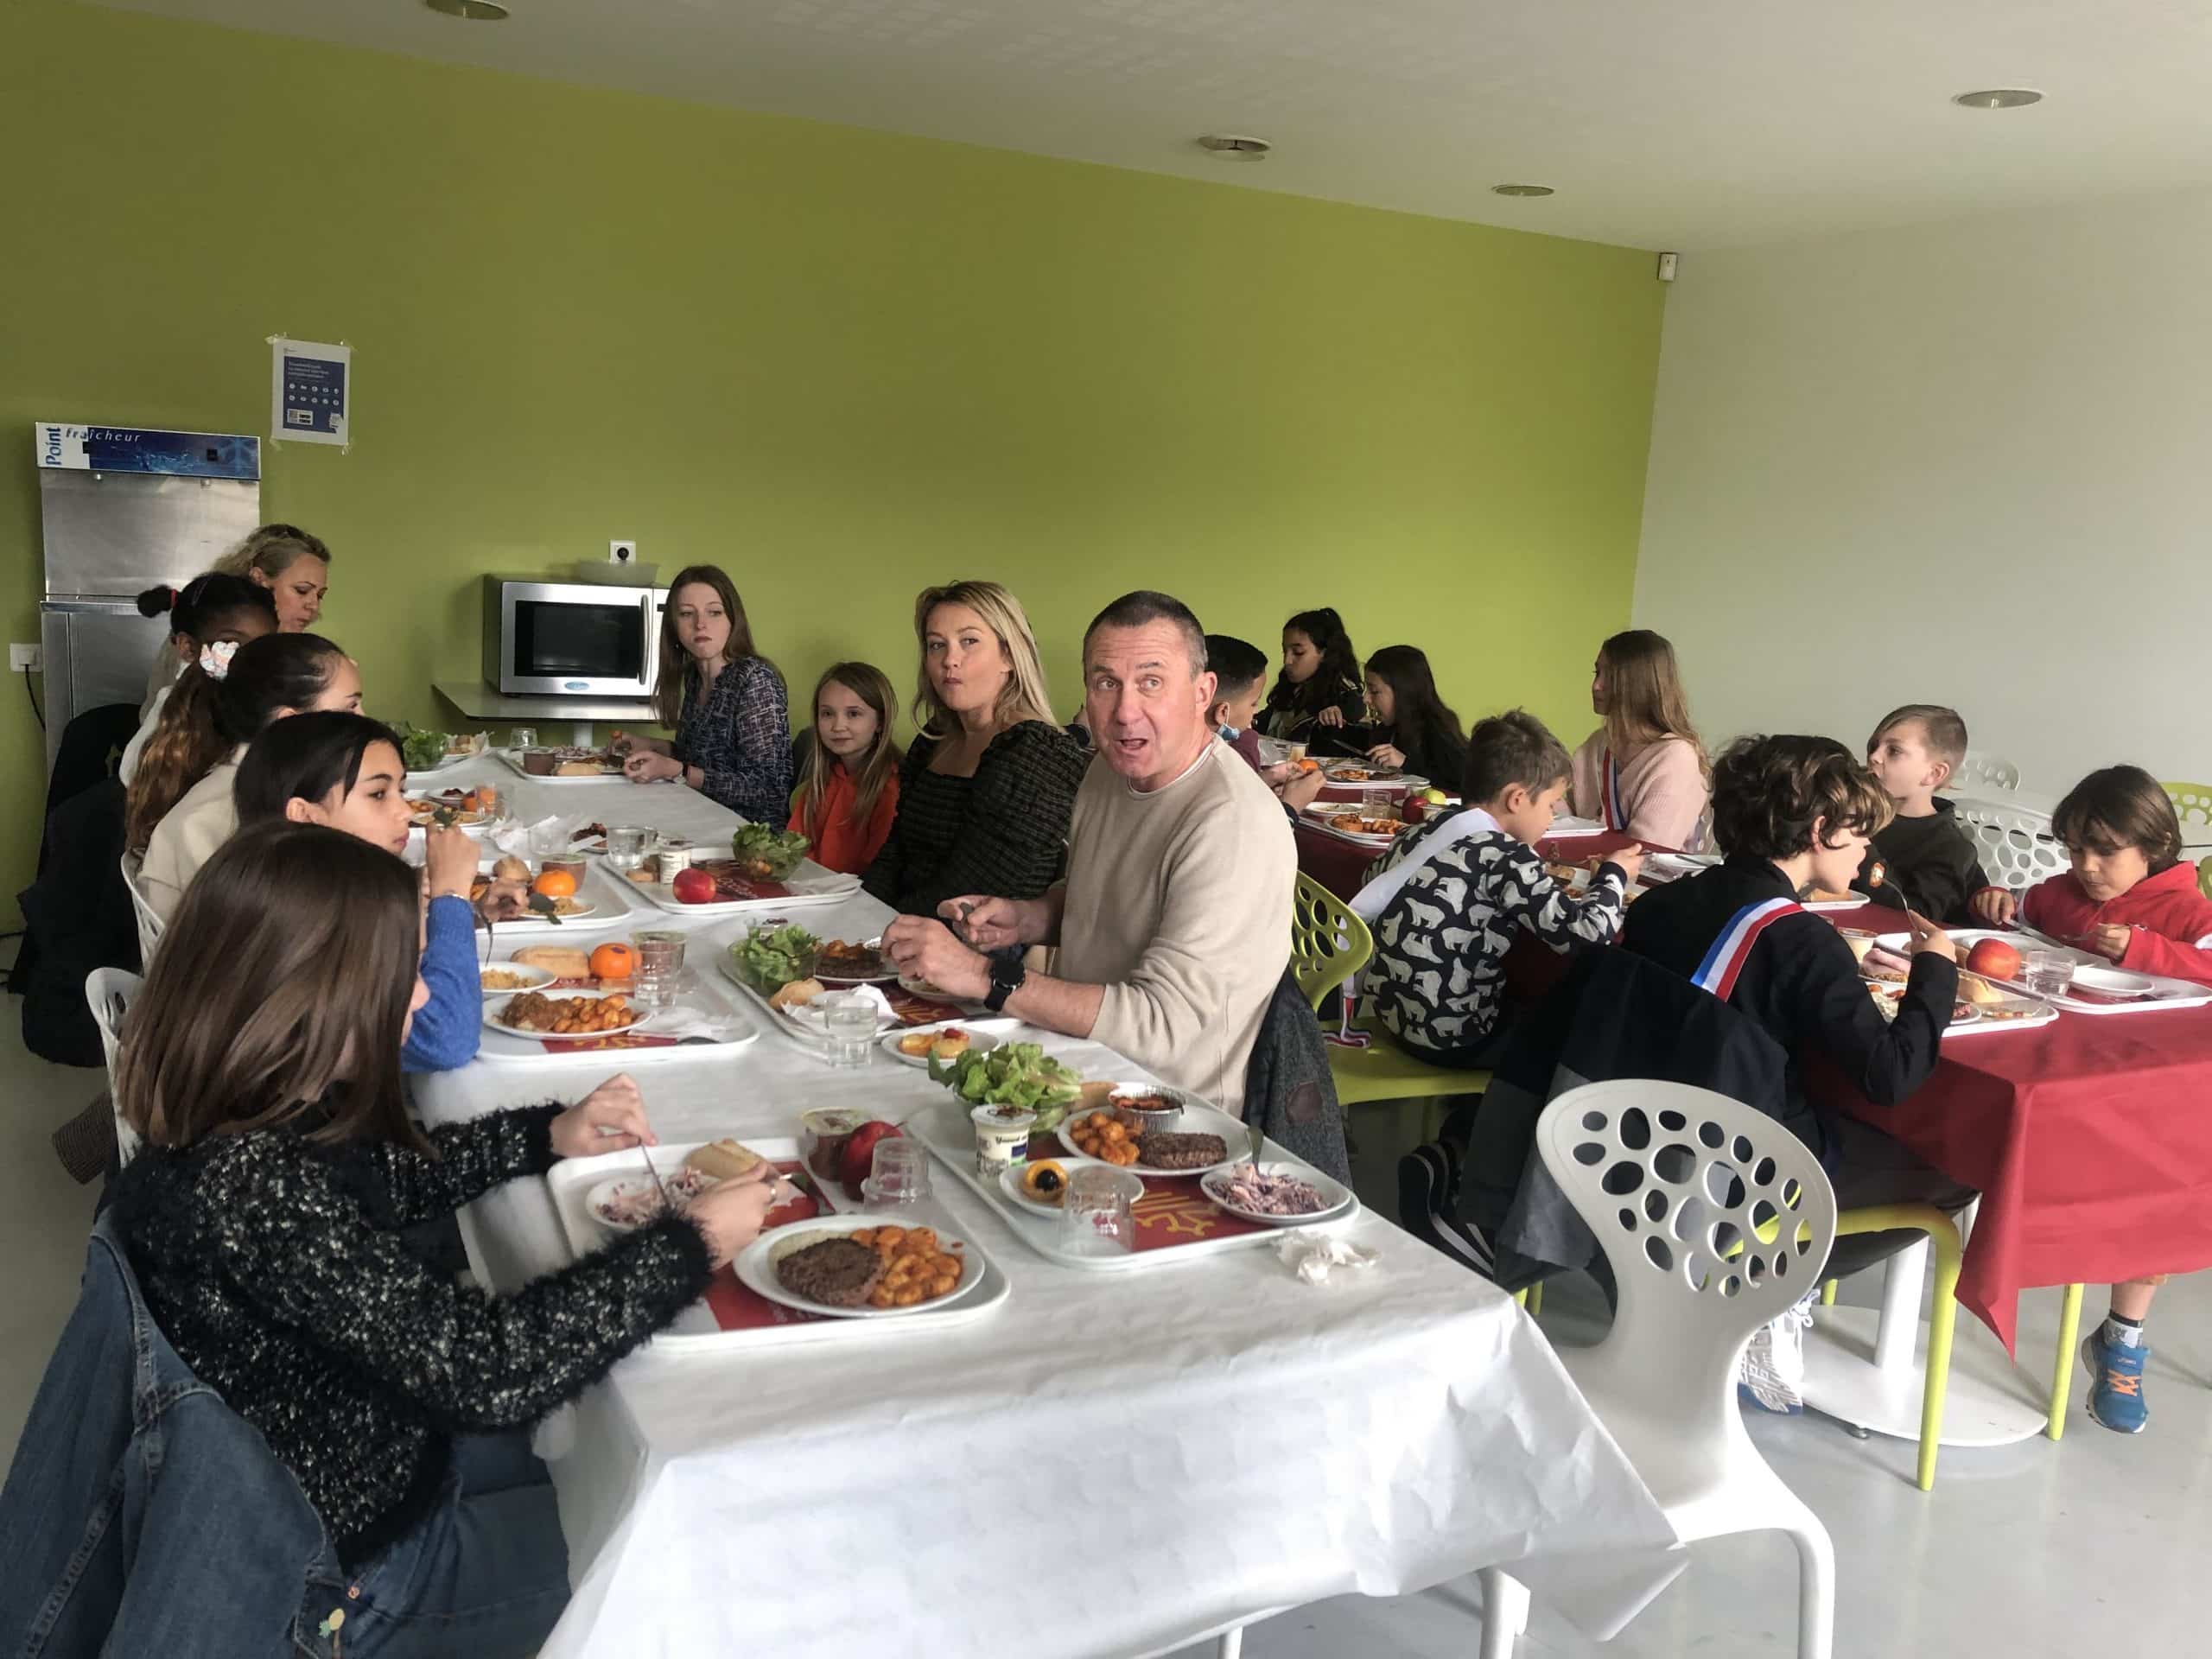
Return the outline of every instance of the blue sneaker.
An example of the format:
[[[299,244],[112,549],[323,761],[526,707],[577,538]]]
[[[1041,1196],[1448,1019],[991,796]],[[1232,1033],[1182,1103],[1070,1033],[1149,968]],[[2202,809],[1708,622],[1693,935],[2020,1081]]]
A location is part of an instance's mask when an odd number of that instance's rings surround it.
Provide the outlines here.
[[[2087,1408],[2088,1414],[2103,1427],[2121,1433],[2141,1433],[2147,1422],[2147,1407],[2142,1394],[2142,1376],[2150,1351],[2145,1345],[2129,1346],[2105,1342],[2102,1324],[2082,1341],[2082,1357],[2094,1381]]]

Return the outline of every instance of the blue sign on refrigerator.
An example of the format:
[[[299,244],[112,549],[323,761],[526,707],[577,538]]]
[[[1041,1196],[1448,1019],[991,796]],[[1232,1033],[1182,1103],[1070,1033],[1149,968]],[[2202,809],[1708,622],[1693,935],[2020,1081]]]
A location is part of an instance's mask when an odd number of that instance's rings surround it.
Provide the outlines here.
[[[250,435],[212,434],[47,421],[34,423],[36,463],[39,467],[62,470],[162,474],[257,480],[260,477],[258,438]]]
[[[272,438],[344,445],[350,442],[351,353],[350,346],[294,340],[281,336],[273,338]]]

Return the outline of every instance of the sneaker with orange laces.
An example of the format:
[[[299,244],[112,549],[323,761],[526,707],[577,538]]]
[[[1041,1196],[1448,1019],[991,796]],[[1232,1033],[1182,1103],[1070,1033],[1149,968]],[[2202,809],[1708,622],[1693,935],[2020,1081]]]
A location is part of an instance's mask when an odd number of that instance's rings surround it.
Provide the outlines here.
[[[2142,1378],[2150,1350],[2139,1341],[2132,1344],[2107,1339],[2107,1327],[2101,1323],[2082,1343],[2082,1358],[2094,1381],[2086,1407],[2092,1418],[2107,1428],[2126,1433],[2141,1433],[2147,1422],[2147,1406],[2143,1396]]]

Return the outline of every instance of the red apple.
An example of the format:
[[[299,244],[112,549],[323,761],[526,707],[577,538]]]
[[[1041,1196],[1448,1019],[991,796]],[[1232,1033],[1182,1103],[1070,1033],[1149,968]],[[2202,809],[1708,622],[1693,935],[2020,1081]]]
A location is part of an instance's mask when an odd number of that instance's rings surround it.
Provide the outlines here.
[[[674,877],[671,885],[673,894],[678,902],[685,904],[701,904],[711,902],[715,899],[716,887],[713,877],[705,871],[688,867],[678,871]]]
[[[1990,938],[1976,942],[1964,964],[1972,971],[1990,979],[2013,981],[2022,968],[2022,956],[2014,946],[2000,939]]]
[[[879,1141],[886,1138],[900,1136],[901,1131],[896,1125],[880,1121],[869,1121],[855,1129],[848,1141],[841,1158],[840,1176],[847,1183],[857,1184],[868,1177],[872,1171],[874,1148]]]

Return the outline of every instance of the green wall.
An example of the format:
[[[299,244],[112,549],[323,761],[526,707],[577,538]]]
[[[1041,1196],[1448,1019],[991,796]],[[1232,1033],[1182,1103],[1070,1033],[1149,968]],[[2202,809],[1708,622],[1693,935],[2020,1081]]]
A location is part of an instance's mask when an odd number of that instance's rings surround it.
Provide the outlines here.
[[[1029,607],[1063,711],[1075,703],[1081,626],[1118,591],[1159,585],[1269,652],[1290,609],[1335,603],[1361,647],[1420,643],[1463,715],[1521,702],[1578,739],[1594,643],[1628,620],[1662,307],[1647,253],[1238,189],[593,91],[60,3],[8,0],[0,26],[0,600],[10,639],[36,639],[38,514],[29,424],[38,417],[265,432],[270,334],[351,342],[359,384],[353,450],[264,448],[264,513],[313,527],[339,556],[321,627],[359,658],[374,713],[432,721],[431,679],[474,674],[480,657],[474,573],[602,557],[609,537],[633,535],[661,568],[716,559],[734,574],[762,644],[804,696],[827,661],[857,654],[912,682],[911,598],[922,584],[976,575],[1007,582]],[[40,740],[19,687],[0,696],[0,906],[29,878],[36,842]]]

